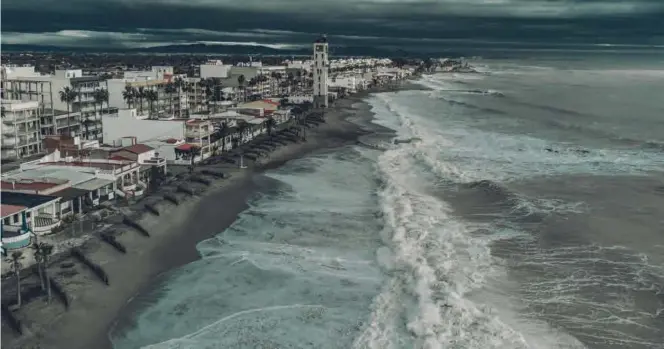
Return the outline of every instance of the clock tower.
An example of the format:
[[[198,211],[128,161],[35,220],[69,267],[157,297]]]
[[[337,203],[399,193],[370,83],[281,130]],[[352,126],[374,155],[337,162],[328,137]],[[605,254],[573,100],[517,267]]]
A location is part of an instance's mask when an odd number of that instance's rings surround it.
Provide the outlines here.
[[[328,78],[328,69],[329,65],[328,54],[328,42],[326,36],[324,35],[314,42],[313,69],[313,104],[314,108],[328,107],[328,86],[327,82]]]

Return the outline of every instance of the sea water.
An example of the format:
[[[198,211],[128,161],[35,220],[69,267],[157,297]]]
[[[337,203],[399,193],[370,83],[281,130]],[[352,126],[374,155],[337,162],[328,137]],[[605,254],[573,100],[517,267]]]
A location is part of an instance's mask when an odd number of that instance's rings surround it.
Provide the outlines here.
[[[395,130],[395,138],[412,140],[397,145],[384,138],[381,151],[353,146],[312,154],[256,178],[261,189],[232,227],[198,246],[203,258],[169,274],[153,291],[139,297],[151,303],[137,315],[134,327],[112,335],[115,348],[627,348],[664,348],[664,125],[664,108],[655,95],[664,89],[664,78],[658,70],[640,71],[621,67],[569,66],[569,62],[488,62],[479,62],[483,74],[441,74],[425,76],[420,82],[431,90],[375,94],[368,99],[378,124]]]

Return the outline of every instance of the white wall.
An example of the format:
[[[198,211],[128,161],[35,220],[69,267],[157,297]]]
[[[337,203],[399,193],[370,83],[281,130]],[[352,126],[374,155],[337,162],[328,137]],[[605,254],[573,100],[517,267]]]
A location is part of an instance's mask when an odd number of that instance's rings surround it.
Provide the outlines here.
[[[232,66],[228,65],[218,64],[204,64],[200,66],[200,78],[228,78],[229,76],[230,70]]]
[[[153,149],[153,150],[143,153],[139,154],[138,153],[137,160],[139,164],[143,164],[145,161],[155,157],[156,150]]]
[[[132,136],[136,137],[138,143],[150,140],[171,138],[180,139],[184,138],[184,120],[150,120],[137,118],[135,109],[120,109],[117,115],[102,115],[103,135],[105,142],[111,142],[127,136]]]

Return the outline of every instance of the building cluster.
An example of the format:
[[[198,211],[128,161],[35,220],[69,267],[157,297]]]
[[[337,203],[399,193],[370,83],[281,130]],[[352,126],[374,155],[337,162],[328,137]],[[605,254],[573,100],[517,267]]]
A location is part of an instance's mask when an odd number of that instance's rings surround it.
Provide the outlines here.
[[[1,174],[2,251],[28,246],[32,235],[48,234],[73,216],[84,214],[107,201],[142,196],[154,179],[167,172],[169,166],[190,165],[249,141],[270,127],[286,122],[292,118],[293,106],[302,105],[325,109],[331,101],[383,82],[399,79],[411,74],[412,70],[394,67],[389,59],[329,59],[327,39],[323,37],[313,44],[313,58],[307,61],[284,61],[282,65],[268,67],[254,61],[230,66],[217,59],[200,65],[196,76],[176,74],[171,66],[155,66],[145,71],[124,71],[121,77],[85,76],[80,69],[62,69],[47,75],[36,73],[34,66],[2,66],[2,161],[16,161],[19,167]]]

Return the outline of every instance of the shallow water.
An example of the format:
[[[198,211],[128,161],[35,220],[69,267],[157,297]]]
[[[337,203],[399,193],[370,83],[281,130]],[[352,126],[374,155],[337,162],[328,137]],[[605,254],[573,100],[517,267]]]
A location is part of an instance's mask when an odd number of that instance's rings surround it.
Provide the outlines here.
[[[169,274],[154,290],[136,299],[145,304],[132,327],[112,335],[115,348],[244,348],[267,347],[332,348],[664,348],[664,128],[664,108],[656,93],[664,89],[663,74],[615,68],[571,67],[566,62],[519,63],[490,61],[479,63],[486,75],[426,75],[421,82],[432,90],[377,94],[369,98],[378,124],[395,130],[397,138],[411,141],[394,145],[387,134],[370,138],[387,151],[351,147],[315,154],[256,178],[261,190],[234,226],[198,246],[204,258]]]

